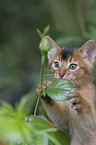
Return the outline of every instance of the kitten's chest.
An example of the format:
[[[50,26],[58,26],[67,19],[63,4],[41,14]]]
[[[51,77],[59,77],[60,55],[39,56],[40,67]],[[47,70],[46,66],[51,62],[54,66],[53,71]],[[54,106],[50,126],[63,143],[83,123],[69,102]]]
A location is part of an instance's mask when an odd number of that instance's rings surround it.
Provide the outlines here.
[[[66,113],[67,121],[69,126],[70,134],[71,134],[76,131],[76,134],[79,130],[80,132],[80,120],[81,122],[80,117],[77,112],[77,111],[72,109],[71,104],[69,101],[66,101]]]

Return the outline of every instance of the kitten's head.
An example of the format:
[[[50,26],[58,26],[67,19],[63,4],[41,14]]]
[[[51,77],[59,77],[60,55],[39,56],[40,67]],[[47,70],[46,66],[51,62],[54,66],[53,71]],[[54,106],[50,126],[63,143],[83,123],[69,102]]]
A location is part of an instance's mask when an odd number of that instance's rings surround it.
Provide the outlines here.
[[[87,41],[80,49],[71,47],[66,47],[60,48],[55,41],[53,41],[50,37],[46,36],[49,40],[51,44],[51,48],[49,52],[48,50],[48,55],[49,65],[53,74],[56,79],[66,79],[70,81],[75,85],[73,86],[80,86],[87,82],[86,81],[91,79],[91,75],[94,61],[95,60],[96,52],[96,46],[94,41],[92,40]]]

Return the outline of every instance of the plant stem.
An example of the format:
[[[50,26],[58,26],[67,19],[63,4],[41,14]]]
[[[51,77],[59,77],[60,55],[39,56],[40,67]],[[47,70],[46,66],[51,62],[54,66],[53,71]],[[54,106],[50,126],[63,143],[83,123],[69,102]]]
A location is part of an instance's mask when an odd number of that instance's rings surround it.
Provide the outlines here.
[[[86,31],[86,27],[85,25],[84,18],[82,8],[82,6],[80,0],[75,0],[76,2],[78,15],[80,27],[80,28],[83,35]]]
[[[36,115],[36,114],[39,102],[41,96],[42,88],[43,76],[43,71],[45,59],[45,56],[47,55],[43,54],[42,54],[41,67],[41,84],[40,82],[41,86],[40,84],[40,90],[36,104],[34,114],[35,117]]]

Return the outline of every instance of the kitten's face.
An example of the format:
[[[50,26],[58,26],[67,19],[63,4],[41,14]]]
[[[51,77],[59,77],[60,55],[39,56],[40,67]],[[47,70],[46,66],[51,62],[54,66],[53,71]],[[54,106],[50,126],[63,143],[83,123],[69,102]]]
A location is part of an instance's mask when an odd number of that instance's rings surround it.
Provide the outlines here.
[[[54,75],[55,78],[58,79],[66,79],[72,82],[75,86],[79,85],[83,85],[81,84],[84,83],[84,77],[86,77],[87,76],[89,72],[85,63],[81,58],[82,58],[78,52],[78,50],[73,50],[73,51],[72,55],[68,54],[68,55],[65,60],[62,56],[63,55],[62,50],[61,48],[61,52],[54,57],[51,62],[50,65],[51,70]]]
[[[72,58],[70,55],[67,60],[63,60],[60,55],[58,56],[54,59],[53,60],[51,66],[51,70],[53,74],[54,72],[54,77],[57,79],[63,79],[64,78],[70,80],[73,78],[71,77],[75,77],[74,74],[79,68],[79,66],[77,62],[78,61],[76,61],[73,59]]]
[[[91,74],[94,61],[94,59],[96,55],[95,42],[91,40],[86,43],[80,49],[66,48],[61,49],[52,39],[48,37],[50,39],[52,47],[48,53],[49,65],[53,74],[56,79],[66,79],[72,82],[74,86],[80,86],[87,82],[85,81],[91,79]]]

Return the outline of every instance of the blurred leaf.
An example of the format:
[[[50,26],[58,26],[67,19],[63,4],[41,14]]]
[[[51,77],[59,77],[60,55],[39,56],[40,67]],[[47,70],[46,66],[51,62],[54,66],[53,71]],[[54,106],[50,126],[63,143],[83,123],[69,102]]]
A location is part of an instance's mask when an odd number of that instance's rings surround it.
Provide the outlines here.
[[[84,42],[84,38],[82,36],[78,35],[79,36],[74,35],[70,36],[72,35],[66,36],[68,35],[63,35],[65,36],[60,37],[55,41],[59,44],[61,45],[59,46],[74,46],[78,47],[82,45],[81,44]]]
[[[37,27],[37,32],[41,39],[43,37],[41,32]]]
[[[96,57],[95,60],[93,68],[92,77],[93,81],[95,84],[96,86]]]
[[[92,40],[96,41],[96,27],[92,25],[89,25],[88,28],[88,32],[85,33],[84,36],[87,40],[90,39],[94,39]]]
[[[42,114],[43,114],[46,119],[50,120],[43,106],[40,106],[39,109]]]
[[[69,99],[69,95],[70,91],[74,88],[72,83],[69,81],[65,79],[58,79],[54,81],[42,92],[45,93],[51,98],[57,101],[64,101]]]
[[[48,122],[41,118],[32,116],[31,118],[30,116],[29,122],[33,124],[32,125],[36,128],[34,129],[38,129],[37,130],[38,135],[42,135],[43,137],[47,137],[50,141],[57,145],[60,145],[56,138],[55,137],[53,132],[54,130],[55,129],[51,128]]]
[[[48,31],[49,33],[50,26],[48,26],[50,25],[46,26],[43,32],[43,38],[46,34],[47,36]]]
[[[49,24],[48,26],[45,27],[43,33],[41,33],[41,32],[38,28],[36,29],[38,34],[42,40],[48,32],[50,28]]]
[[[70,138],[68,134],[61,131],[57,129],[58,130],[54,133],[56,138],[59,142],[61,145],[70,145]]]
[[[34,126],[35,127],[39,130],[41,130],[51,128],[51,130],[53,130],[48,123],[48,121],[47,123],[44,119],[37,117],[31,116],[33,117],[30,117],[29,121],[31,121]],[[42,125],[43,123],[43,127]]]
[[[32,117],[28,120],[25,120],[25,115],[24,108],[26,105],[27,101],[28,101],[26,97],[23,97],[20,102],[20,104],[16,105],[16,108],[13,108],[9,103],[5,102],[0,106],[0,137],[7,141],[8,143],[8,145],[16,145],[18,144],[23,145],[27,144],[26,145],[34,144],[39,145],[45,145],[45,142],[49,142],[49,141],[55,144],[60,145],[59,143],[54,136],[54,132],[53,134],[54,129],[49,125],[49,123],[42,119],[37,117]]]

